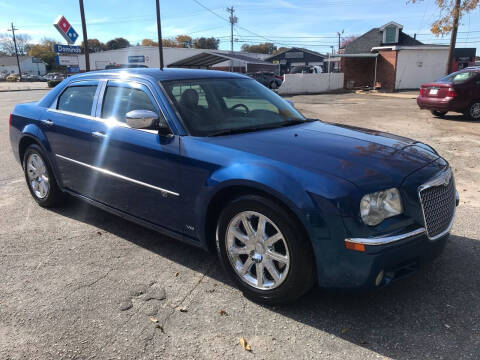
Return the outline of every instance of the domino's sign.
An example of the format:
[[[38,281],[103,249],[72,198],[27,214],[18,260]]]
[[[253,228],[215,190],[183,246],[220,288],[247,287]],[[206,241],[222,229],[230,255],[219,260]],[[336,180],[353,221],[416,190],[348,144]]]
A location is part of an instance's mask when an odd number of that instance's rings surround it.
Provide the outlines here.
[[[54,44],[54,51],[55,53],[64,54],[72,54],[77,55],[81,53],[81,48],[78,46],[63,45],[59,44]]]
[[[74,30],[70,23],[68,22],[64,16],[60,15],[59,15],[55,21],[53,25],[60,33],[69,44],[74,44],[78,37],[78,33]]]

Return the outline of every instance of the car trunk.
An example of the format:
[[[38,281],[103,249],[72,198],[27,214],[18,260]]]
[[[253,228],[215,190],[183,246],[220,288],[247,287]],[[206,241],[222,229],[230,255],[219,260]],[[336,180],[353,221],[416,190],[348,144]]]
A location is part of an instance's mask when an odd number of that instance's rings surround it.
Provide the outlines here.
[[[421,95],[425,97],[443,98],[447,97],[452,94],[451,93],[452,85],[451,83],[429,83],[431,84],[426,84],[422,85],[421,90]]]

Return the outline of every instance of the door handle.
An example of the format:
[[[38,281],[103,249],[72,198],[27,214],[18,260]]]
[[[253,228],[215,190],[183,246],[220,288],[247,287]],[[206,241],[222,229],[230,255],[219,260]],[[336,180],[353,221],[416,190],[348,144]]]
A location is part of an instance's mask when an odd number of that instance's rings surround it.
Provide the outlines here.
[[[53,126],[54,124],[54,122],[48,119],[49,120],[41,120],[41,122],[45,125],[49,126]]]
[[[93,137],[100,138],[106,138],[107,136],[106,134],[102,132],[96,131],[97,132],[93,132],[91,133]]]

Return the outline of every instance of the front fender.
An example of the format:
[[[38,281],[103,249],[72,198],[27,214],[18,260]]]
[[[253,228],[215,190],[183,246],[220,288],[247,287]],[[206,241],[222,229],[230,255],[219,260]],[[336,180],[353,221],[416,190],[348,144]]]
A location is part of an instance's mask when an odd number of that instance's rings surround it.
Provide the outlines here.
[[[309,224],[318,220],[318,210],[313,200],[305,190],[303,186],[292,177],[279,169],[265,164],[257,163],[241,164],[237,163],[226,167],[219,169],[211,174],[201,192],[196,198],[195,205],[195,213],[199,216],[197,225],[198,233],[202,242],[206,241],[205,237],[206,231],[208,208],[211,203],[213,198],[227,188],[236,187],[242,187],[254,189],[268,194],[277,199],[284,204],[292,211],[303,224],[306,229],[309,229]]]

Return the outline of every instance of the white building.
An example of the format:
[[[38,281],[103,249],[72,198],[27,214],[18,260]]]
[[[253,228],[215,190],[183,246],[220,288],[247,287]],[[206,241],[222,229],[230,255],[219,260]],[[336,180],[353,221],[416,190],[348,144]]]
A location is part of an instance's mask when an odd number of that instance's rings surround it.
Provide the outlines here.
[[[42,75],[46,75],[46,64],[39,59],[29,56],[19,56],[20,67],[22,74],[29,73],[27,74]],[[18,73],[18,68],[16,56],[4,56],[0,58],[0,73]]]
[[[396,52],[395,77],[395,90],[416,89],[420,88],[422,84],[428,83],[436,80],[444,76],[447,65],[449,48],[445,46],[417,45],[418,46],[386,46],[373,48],[372,51],[377,51],[382,52],[389,51]]]
[[[158,47],[152,46],[133,46],[131,47],[94,53],[89,54],[90,70],[102,70],[108,65],[122,65],[131,64],[144,65],[153,68],[159,67],[160,64]],[[163,47],[164,66],[168,67],[170,64],[210,51],[205,49],[183,48],[173,48]],[[236,52],[233,54],[247,56],[255,59],[262,60],[270,55],[264,54]],[[78,56],[79,62],[80,70],[85,71],[85,58],[83,54]],[[212,66],[212,68],[225,68],[231,65],[231,61],[226,61]],[[232,66],[236,67],[240,67],[244,66],[243,62],[239,60],[234,60]],[[230,51],[214,50],[218,53],[230,54]]]

